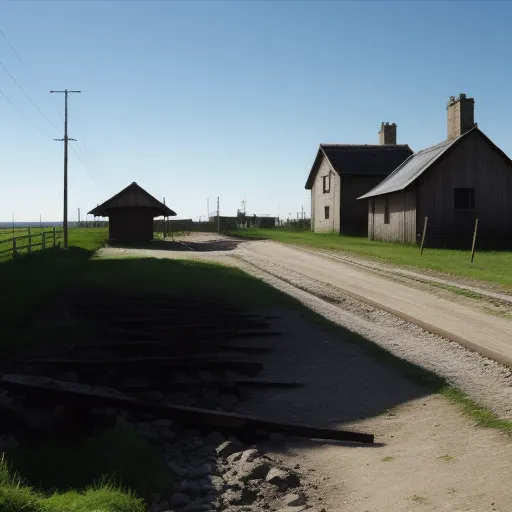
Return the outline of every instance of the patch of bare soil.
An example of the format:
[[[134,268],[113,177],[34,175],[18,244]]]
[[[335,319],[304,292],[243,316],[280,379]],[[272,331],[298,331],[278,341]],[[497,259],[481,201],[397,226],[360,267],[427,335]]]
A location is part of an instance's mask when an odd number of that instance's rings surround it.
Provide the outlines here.
[[[239,411],[279,419],[367,431],[376,434],[376,445],[372,447],[305,441],[288,441],[280,446],[270,444],[262,446],[270,455],[292,467],[299,463],[302,473],[309,475],[310,483],[318,488],[316,499],[329,511],[373,512],[394,511],[512,511],[512,494],[509,483],[512,476],[511,440],[497,431],[478,429],[452,405],[439,395],[428,394],[344,339],[351,335],[348,331],[337,336],[293,313],[283,316],[276,327],[286,333],[274,341],[274,352],[266,356],[265,365],[268,378],[277,377],[305,382],[306,386],[302,389],[261,393],[239,407]]]

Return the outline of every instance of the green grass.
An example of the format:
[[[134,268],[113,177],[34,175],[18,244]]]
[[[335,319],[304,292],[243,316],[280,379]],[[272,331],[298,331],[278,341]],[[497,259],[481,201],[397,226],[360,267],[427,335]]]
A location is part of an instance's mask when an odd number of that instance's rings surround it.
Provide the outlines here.
[[[148,441],[132,428],[126,427],[115,427],[102,432],[94,437],[68,440],[60,439],[47,440],[32,447],[23,445],[6,454],[13,470],[22,475],[30,485],[39,489],[65,491],[78,488],[86,488],[99,482],[106,481],[119,488],[128,488],[147,499],[154,493],[161,493],[170,487],[171,479],[160,453]]]
[[[394,458],[393,456],[387,456],[383,458],[380,460],[383,462],[390,462],[395,459]]]
[[[450,455],[446,454],[439,457],[437,458],[440,460],[444,462],[449,463],[455,461],[455,457],[454,457]]]
[[[3,457],[0,461],[0,511],[5,512],[127,512],[145,512],[146,508],[143,501],[129,491],[117,487],[111,484],[106,484],[88,488],[82,491],[54,492],[46,494],[28,485],[13,471],[8,466],[6,461]]]
[[[512,290],[512,251],[502,252],[489,251],[485,252],[476,252],[474,263],[470,264],[470,251],[463,251],[443,249],[425,249],[421,257],[418,247],[406,245],[373,241],[360,237],[352,237],[329,233],[301,232],[278,228],[280,229],[253,229],[233,231],[229,234],[251,238],[264,238],[292,245],[307,247],[320,250],[337,251],[355,254],[403,267],[415,268],[423,270],[431,270],[462,277],[490,282],[500,286],[508,290]]]

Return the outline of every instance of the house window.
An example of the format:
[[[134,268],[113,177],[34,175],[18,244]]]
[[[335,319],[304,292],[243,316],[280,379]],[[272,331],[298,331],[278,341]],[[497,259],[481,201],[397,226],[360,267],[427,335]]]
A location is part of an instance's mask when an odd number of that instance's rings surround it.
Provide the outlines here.
[[[326,176],[323,176],[323,193],[329,193],[330,191],[331,180],[331,176],[330,174]]]
[[[390,213],[389,196],[386,195],[385,198],[385,203],[384,220],[384,224],[389,224],[390,222]]]
[[[330,215],[330,207],[325,205],[324,210],[325,219],[329,219]]]
[[[454,210],[475,210],[475,188],[454,188]]]

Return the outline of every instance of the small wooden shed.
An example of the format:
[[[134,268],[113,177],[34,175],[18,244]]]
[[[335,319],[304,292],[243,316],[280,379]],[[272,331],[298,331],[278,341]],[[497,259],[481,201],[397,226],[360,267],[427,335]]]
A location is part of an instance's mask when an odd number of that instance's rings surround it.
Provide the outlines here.
[[[127,242],[136,243],[147,242],[153,239],[153,221],[155,217],[164,216],[176,216],[176,213],[146,191],[135,182],[89,212],[92,216],[109,217],[109,240],[117,242]]]

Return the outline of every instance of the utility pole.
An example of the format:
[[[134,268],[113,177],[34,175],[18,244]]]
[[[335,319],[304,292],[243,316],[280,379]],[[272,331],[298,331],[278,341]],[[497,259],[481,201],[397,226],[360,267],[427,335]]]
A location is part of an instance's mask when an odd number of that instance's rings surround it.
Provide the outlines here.
[[[54,139],[55,141],[64,141],[64,194],[63,217],[64,249],[68,250],[68,144],[69,140],[73,141],[77,139],[69,139],[67,130],[68,122],[68,93],[80,93],[81,91],[72,90],[70,91],[66,89],[63,91],[57,91],[51,90],[50,93],[63,93],[65,96],[65,109],[64,132],[64,139]]]
[[[80,208],[78,208],[78,227],[80,227]]]
[[[164,214],[163,238],[164,242],[165,241],[167,234],[167,218]],[[163,199],[163,203],[164,205],[166,204],[165,200],[165,196]]]
[[[218,196],[217,201],[217,221],[218,227],[217,225],[218,231],[219,235],[220,233],[220,199]]]

